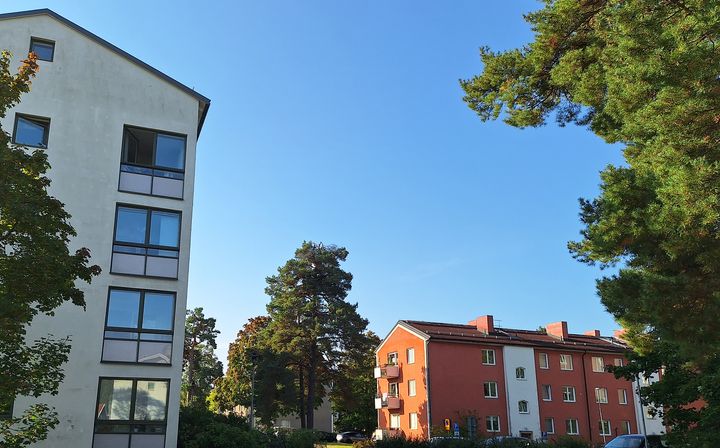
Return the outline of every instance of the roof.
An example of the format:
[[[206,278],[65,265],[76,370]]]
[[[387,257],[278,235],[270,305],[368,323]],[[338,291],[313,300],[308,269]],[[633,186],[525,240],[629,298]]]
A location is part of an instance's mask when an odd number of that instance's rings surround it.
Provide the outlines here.
[[[557,349],[570,350],[622,353],[629,350],[628,346],[620,340],[613,337],[595,336],[575,334],[569,334],[567,338],[561,339],[540,331],[512,329],[495,327],[494,331],[488,334],[479,331],[475,325],[454,324],[431,322],[404,320],[399,322],[409,326],[429,336],[430,341],[450,342],[541,347]]]
[[[0,14],[0,20],[46,15],[58,21],[120,56],[172,85],[198,100],[200,104],[197,134],[199,135],[210,105],[210,99],[137,58],[91,32],[51,10],[44,7],[44,9],[39,9],[22,11]]]

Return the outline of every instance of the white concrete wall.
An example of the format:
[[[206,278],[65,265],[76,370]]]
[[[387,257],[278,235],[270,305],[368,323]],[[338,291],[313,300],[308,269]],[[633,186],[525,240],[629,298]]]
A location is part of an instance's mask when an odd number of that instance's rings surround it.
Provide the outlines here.
[[[641,404],[639,396],[637,392],[638,388],[638,383],[633,381],[632,388],[632,398],[634,403],[637,420],[638,432],[642,434],[643,428],[643,419],[644,421],[646,430],[648,435],[656,435],[665,434],[666,430],[665,426],[663,424],[661,416],[657,415],[653,418],[648,418],[647,413],[648,406],[643,406],[641,411]],[[655,372],[648,380],[650,384],[659,381],[659,375]],[[645,385],[642,382],[641,380],[641,385]]]
[[[534,349],[525,347],[503,346],[503,352],[504,366],[507,389],[507,397],[510,435],[519,436],[521,431],[531,431],[534,439],[541,436],[540,416],[538,400],[537,383],[535,372],[535,360]],[[520,413],[518,409],[518,403],[521,399],[528,402],[528,414]],[[523,367],[525,371],[525,380],[516,379],[516,371],[517,367]]]
[[[176,447],[182,359],[184,317],[186,303],[198,107],[197,99],[48,16],[0,20],[0,45],[14,54],[14,67],[27,55],[31,36],[56,41],[54,62],[39,61],[40,70],[30,93],[23,96],[21,103],[2,120],[3,129],[11,133],[16,112],[51,118],[47,153],[51,164],[52,194],[65,203],[78,236],[72,243],[72,249],[84,246],[92,251],[92,263],[100,265],[103,271],[90,285],[82,284],[87,304],[87,310],[71,305],[62,306],[52,318],[37,318],[30,327],[28,338],[33,339],[49,334],[72,337],[72,350],[65,368],[66,378],[57,396],[40,398],[59,412],[60,424],[40,447],[90,447],[93,434],[94,414],[99,377],[135,377],[171,379],[166,447]],[[104,320],[109,286],[118,286],[177,291],[172,366],[107,364],[100,362],[103,339]],[[178,280],[170,280],[110,275],[110,263],[116,203],[120,202],[182,211],[179,275]],[[123,127],[128,124],[187,134],[187,145],[184,201],[118,192],[118,183]],[[18,414],[34,400],[21,398],[16,399],[15,410]]]

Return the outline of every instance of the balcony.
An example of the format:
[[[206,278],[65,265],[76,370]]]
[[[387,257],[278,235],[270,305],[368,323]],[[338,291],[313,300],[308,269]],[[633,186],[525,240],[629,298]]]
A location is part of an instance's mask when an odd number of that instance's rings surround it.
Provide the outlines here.
[[[183,199],[184,174],[176,170],[158,169],[123,163],[121,167],[119,187],[120,191],[172,198],[179,199]]]
[[[381,378],[397,378],[400,373],[400,367],[397,365],[387,365],[380,367],[374,367],[374,378],[378,379]]]
[[[382,409],[384,408],[390,410],[399,409],[401,405],[401,399],[396,395],[383,394],[383,396],[375,398],[375,409]]]

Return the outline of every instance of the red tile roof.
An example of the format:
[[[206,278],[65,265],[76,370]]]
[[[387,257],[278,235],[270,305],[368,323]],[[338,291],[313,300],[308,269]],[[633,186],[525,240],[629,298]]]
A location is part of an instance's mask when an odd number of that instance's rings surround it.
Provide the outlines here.
[[[563,340],[540,331],[525,330],[496,327],[492,333],[486,334],[477,330],[476,326],[472,325],[454,324],[405,320],[402,322],[429,336],[432,341],[440,341],[499,345],[508,345],[540,347],[568,350],[613,352],[622,353],[629,350],[628,346],[620,340],[613,337],[595,336],[576,334],[569,334],[567,338]]]

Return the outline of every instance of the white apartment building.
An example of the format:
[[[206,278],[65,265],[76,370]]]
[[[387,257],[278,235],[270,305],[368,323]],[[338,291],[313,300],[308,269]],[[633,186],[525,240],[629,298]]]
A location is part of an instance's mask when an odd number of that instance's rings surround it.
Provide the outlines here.
[[[40,70],[29,91],[1,122],[16,143],[45,149],[50,161],[51,194],[64,202],[78,235],[71,248],[87,247],[92,251],[91,263],[101,266],[102,272],[90,285],[82,284],[88,309],[64,304],[53,317],[37,317],[27,332],[30,341],[52,333],[55,337],[71,336],[72,348],[58,395],[39,398],[57,410],[60,422],[39,447],[104,448],[176,448],[194,184],[196,142],[211,101],[207,98],[48,9],[0,15],[0,47],[12,52],[17,67],[31,49],[38,55]],[[13,412],[18,416],[35,399],[17,396]]]

